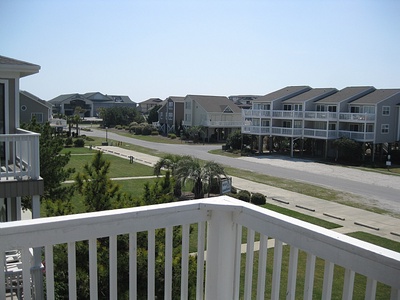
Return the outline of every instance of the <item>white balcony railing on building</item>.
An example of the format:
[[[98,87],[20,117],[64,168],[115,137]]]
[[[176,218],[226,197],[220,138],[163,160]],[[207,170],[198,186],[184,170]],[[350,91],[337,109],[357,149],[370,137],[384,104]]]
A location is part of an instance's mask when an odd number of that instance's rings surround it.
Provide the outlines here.
[[[0,164],[1,168],[0,179],[21,179],[26,178],[38,179],[40,174],[39,163],[39,134],[31,132],[21,129],[17,129],[17,134],[0,134]]]
[[[269,110],[257,110],[247,109],[243,109],[242,112],[242,116],[245,117],[271,117],[271,111]]]
[[[337,120],[338,116],[338,113],[332,112],[325,112],[311,111],[308,111],[304,112],[304,119],[313,120],[333,120],[331,121]]]
[[[270,126],[259,126],[246,125],[242,126],[242,133],[247,134],[255,134],[266,135],[270,134],[271,130]]]
[[[44,246],[46,290],[47,299],[54,299],[54,273],[64,271],[53,267],[53,245],[67,243],[68,255],[68,295],[62,296],[71,299],[77,299],[77,279],[76,266],[77,262],[76,251],[76,241],[89,241],[88,266],[88,287],[91,299],[98,299],[97,238],[109,238],[109,295],[102,295],[110,299],[118,299],[118,295],[117,260],[117,235],[128,235],[130,248],[125,250],[129,261],[129,291],[130,299],[137,299],[137,233],[145,231],[148,237],[147,282],[147,299],[155,299],[155,229],[165,228],[165,240],[164,299],[177,298],[172,293],[172,254],[173,226],[182,227],[182,243],[180,299],[188,299],[188,282],[196,282],[196,299],[249,299],[253,297],[277,299],[312,299],[314,290],[322,290],[319,299],[330,299],[332,293],[337,292],[332,283],[342,277],[340,296],[344,299],[352,299],[354,284],[360,274],[367,277],[362,283],[366,299],[374,299],[378,282],[385,284],[391,299],[400,299],[400,254],[344,235],[225,196],[220,197],[109,211],[5,223],[0,223],[0,263],[4,263],[4,252],[11,249],[19,249],[22,254],[22,274],[24,299],[31,299],[31,276],[28,253],[28,248]],[[190,231],[189,227],[194,224],[198,227],[197,246],[197,278],[189,278],[188,265]],[[0,284],[0,298],[3,299],[6,292],[4,284]],[[242,233],[246,231],[247,238],[242,252]],[[0,282],[5,282],[6,274],[0,271]],[[322,278],[313,278],[321,273],[321,263],[324,270]],[[288,276],[286,280],[281,281],[286,267]],[[344,267],[341,274],[336,275],[338,266]],[[296,284],[301,284],[303,292],[296,290]],[[255,233],[259,234],[259,241],[255,243]],[[301,269],[304,276],[297,276]],[[299,256],[306,257],[301,263]],[[363,296],[355,295],[357,299]],[[267,270],[267,256],[269,262]]]
[[[365,132],[347,131],[339,130],[338,135],[338,137],[344,137],[358,141],[366,141],[364,142],[372,141],[370,142],[374,141],[374,133],[372,132]]]
[[[304,115],[304,112],[300,111],[291,111],[279,110],[275,110],[273,111],[272,112],[272,116],[273,118],[284,119],[303,119]]]
[[[335,139],[338,137],[338,133],[336,130],[332,130],[314,129],[307,128],[303,130],[304,134],[303,137],[312,138],[333,139]]]
[[[240,128],[244,123],[244,121],[214,121],[212,120],[208,121],[206,120],[202,122],[201,125],[207,127],[236,127]]]
[[[375,120],[375,114],[363,113],[339,113],[339,121],[343,121],[360,122],[374,122]]]

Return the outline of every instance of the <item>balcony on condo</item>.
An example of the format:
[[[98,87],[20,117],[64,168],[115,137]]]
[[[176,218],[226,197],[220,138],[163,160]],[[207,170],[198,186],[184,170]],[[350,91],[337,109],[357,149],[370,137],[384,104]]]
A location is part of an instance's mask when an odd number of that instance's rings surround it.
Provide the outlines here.
[[[129,299],[144,298],[155,300],[156,274],[163,274],[162,286],[164,299],[181,298],[212,299],[299,299],[363,298],[400,299],[400,254],[303,221],[225,196],[219,197],[124,209],[4,223],[0,223],[0,262],[7,268],[6,254],[17,253],[18,266],[11,272],[0,272],[0,282],[10,282],[11,274],[16,282],[11,291],[28,299],[55,299],[56,272],[64,272],[68,275],[67,290],[62,298],[77,299],[77,286],[86,284],[91,299],[105,298],[118,300],[118,288],[122,281],[117,275],[122,263],[128,264],[125,282],[129,282]],[[109,280],[101,283],[109,286],[109,295],[98,295],[99,281],[98,249],[100,239],[108,241],[107,267]],[[138,234],[145,232],[147,248],[145,295],[138,294]],[[174,229],[179,228],[181,233],[179,294],[172,292],[173,278],[172,273]],[[65,269],[59,269],[54,265],[55,245],[64,244],[66,249]],[[32,269],[31,248],[41,249],[44,264]],[[83,241],[89,245],[87,257],[77,256],[77,245]],[[156,232],[162,228],[163,248],[155,250]],[[119,249],[117,239],[122,236],[129,240],[129,249]],[[155,251],[164,251],[162,270],[157,269],[160,264],[155,258]],[[10,286],[2,284],[0,288],[0,299],[10,294]],[[194,272],[189,272],[189,259],[192,255],[197,261]],[[77,274],[77,266],[87,264],[87,274]],[[87,282],[76,282],[80,275],[87,278]],[[121,261],[121,250],[126,259]],[[197,231],[191,231],[189,227],[196,227]]]
[[[0,179],[1,181],[12,180],[28,180],[32,179],[34,180],[39,178],[39,134],[21,129],[17,129],[15,134],[0,134],[0,164],[1,168]]]

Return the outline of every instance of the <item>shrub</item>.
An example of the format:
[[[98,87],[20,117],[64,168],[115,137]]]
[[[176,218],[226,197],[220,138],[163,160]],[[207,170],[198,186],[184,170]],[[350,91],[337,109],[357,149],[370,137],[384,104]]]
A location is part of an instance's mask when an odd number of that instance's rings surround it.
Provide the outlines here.
[[[74,147],[84,147],[85,143],[85,141],[83,139],[79,138],[80,139],[76,139],[73,143],[74,143]]]
[[[246,202],[250,202],[251,196],[250,192],[246,190],[242,190],[237,194],[238,199],[239,199]]]
[[[168,136],[168,138],[172,139],[176,139],[177,138],[176,134],[172,133],[169,133]]]
[[[65,146],[68,147],[69,147],[73,144],[73,140],[72,137],[67,137],[69,138],[66,138],[65,142]]]
[[[147,125],[142,127],[142,133],[140,134],[145,135],[151,135],[153,131],[153,126],[151,125]]]
[[[151,133],[151,135],[155,136],[159,135],[159,132],[158,131],[154,131],[154,129]]]
[[[121,125],[117,125],[116,124],[115,129],[120,130],[123,128]]]
[[[141,129],[144,127],[138,126],[137,126],[133,128],[133,130],[136,136],[137,135],[141,135],[143,130]]]
[[[259,193],[253,193],[251,196],[251,200],[250,202],[256,205],[262,205],[266,203],[266,198],[263,194]]]

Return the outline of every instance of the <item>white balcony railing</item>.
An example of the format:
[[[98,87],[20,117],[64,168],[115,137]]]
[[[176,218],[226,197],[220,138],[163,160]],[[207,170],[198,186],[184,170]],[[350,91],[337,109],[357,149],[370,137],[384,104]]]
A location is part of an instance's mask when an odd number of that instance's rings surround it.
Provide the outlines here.
[[[47,299],[54,299],[54,272],[68,272],[68,295],[61,296],[71,299],[77,299],[77,282],[76,265],[84,263],[76,258],[76,241],[88,241],[89,247],[87,276],[91,299],[98,299],[98,282],[97,247],[99,238],[109,238],[109,295],[102,295],[110,299],[118,299],[118,286],[121,278],[117,278],[117,235],[129,235],[129,249],[123,250],[129,260],[128,282],[130,299],[137,299],[137,233],[145,231],[148,237],[147,282],[147,299],[155,299],[155,229],[165,228],[165,260],[164,299],[172,299],[172,293],[172,256],[173,226],[182,226],[182,246],[180,292],[180,299],[188,299],[188,282],[196,282],[196,299],[249,299],[255,296],[259,299],[265,299],[268,287],[268,298],[277,299],[313,298],[313,292],[318,289],[321,293],[319,299],[330,299],[332,293],[338,293],[332,283],[342,277],[340,296],[344,299],[352,299],[354,284],[360,274],[367,277],[362,283],[366,299],[374,299],[378,281],[386,285],[387,298],[400,299],[400,254],[344,235],[225,196],[220,197],[109,211],[5,223],[0,223],[0,263],[4,263],[4,252],[11,249],[19,249],[22,254],[22,274],[24,299],[31,299],[31,276],[28,249],[34,247],[44,247],[46,288]],[[188,265],[189,255],[189,227],[192,223],[198,226],[197,247],[197,278],[189,278]],[[54,268],[53,255],[53,245],[67,243],[68,271]],[[243,229],[247,232],[245,253],[241,255]],[[287,281],[281,279],[287,258]],[[0,299],[4,299],[5,285],[0,283]],[[5,282],[6,274],[0,271],[0,282]],[[301,284],[303,292],[296,291],[296,284]],[[336,266],[341,266],[344,273],[338,274]],[[255,243],[255,233],[259,233],[259,241]],[[323,268],[321,278],[313,278],[321,273],[321,263]],[[302,271],[303,276],[298,276],[298,269]],[[306,258],[300,262],[299,256]]]
[[[335,130],[331,130],[315,129],[305,128],[303,137],[312,138],[332,139],[336,139],[338,136],[338,132]]]
[[[363,113],[339,113],[339,120],[342,121],[361,122],[366,122],[366,121],[370,122],[374,122],[375,120],[375,114]]]
[[[255,134],[266,135],[270,134],[271,130],[270,126],[260,126],[244,125],[243,127],[242,125],[242,130],[241,130],[243,134]]]
[[[311,111],[308,111],[304,112],[304,119],[313,120],[333,120],[331,121],[337,120],[338,116],[338,113],[332,112],[325,112]]]
[[[17,129],[17,134],[0,134],[0,168],[1,166],[0,180],[7,179],[21,179],[25,178],[38,179],[40,174],[39,153],[39,134],[31,132],[21,129]]]
[[[206,120],[202,122],[201,125],[207,127],[236,127],[240,128],[244,123],[244,121],[208,121]]]
[[[338,135],[338,137],[344,137],[358,141],[363,141],[367,142],[368,141],[374,141],[374,133],[372,132],[365,132],[347,131],[339,130]]]
[[[247,109],[243,109],[242,112],[242,116],[245,117],[271,117],[271,110],[259,110]]]

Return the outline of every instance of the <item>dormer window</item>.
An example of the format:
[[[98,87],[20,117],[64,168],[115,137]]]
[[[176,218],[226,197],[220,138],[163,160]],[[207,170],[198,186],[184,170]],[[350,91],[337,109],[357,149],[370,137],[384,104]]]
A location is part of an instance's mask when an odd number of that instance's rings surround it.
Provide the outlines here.
[[[228,106],[228,108],[227,106],[223,112],[224,113],[233,113],[232,109]]]

